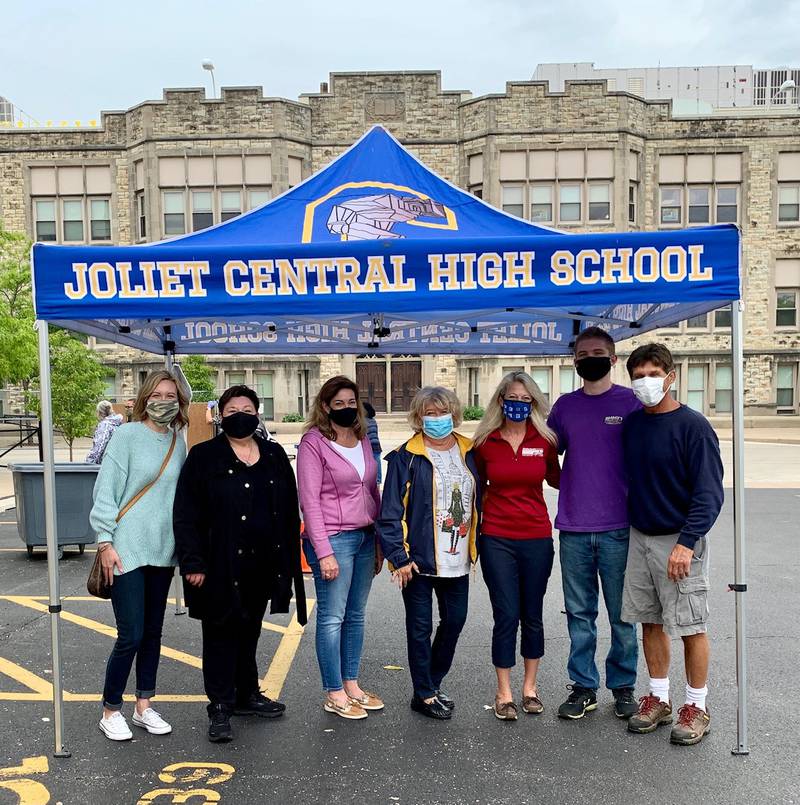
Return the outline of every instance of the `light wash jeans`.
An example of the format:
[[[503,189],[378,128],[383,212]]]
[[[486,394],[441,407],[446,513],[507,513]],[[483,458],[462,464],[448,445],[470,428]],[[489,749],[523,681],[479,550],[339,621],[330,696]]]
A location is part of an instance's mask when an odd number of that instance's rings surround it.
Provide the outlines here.
[[[366,605],[374,574],[375,550],[375,534],[372,528],[340,532],[329,539],[339,566],[339,575],[334,580],[323,580],[318,559],[310,540],[304,540],[304,551],[314,576],[316,595],[316,650],[324,691],[343,690],[343,681],[358,680],[363,643]]]

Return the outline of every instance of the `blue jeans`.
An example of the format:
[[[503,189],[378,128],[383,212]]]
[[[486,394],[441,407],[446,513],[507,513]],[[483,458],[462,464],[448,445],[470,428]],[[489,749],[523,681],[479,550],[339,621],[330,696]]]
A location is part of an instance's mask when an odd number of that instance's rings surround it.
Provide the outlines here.
[[[638,645],[635,625],[623,622],[621,618],[622,597],[629,540],[629,528],[603,532],[560,532],[560,558],[564,596],[570,639],[568,673],[573,684],[592,690],[598,690],[600,680],[595,658],[597,638],[596,620],[598,615],[599,579],[611,628],[611,644],[605,666],[606,687],[612,690],[635,686],[638,657]]]
[[[111,587],[111,600],[116,622],[118,635],[107,664],[103,698],[103,705],[110,710],[121,710],[123,695],[134,659],[136,660],[136,697],[145,699],[150,698],[155,694],[157,672],[160,655],[162,628],[169,589],[174,573],[174,567],[143,566],[116,576]]]
[[[341,532],[331,537],[330,542],[339,567],[339,574],[334,580],[323,580],[318,559],[310,540],[303,541],[305,554],[314,576],[316,595],[316,650],[324,691],[343,690],[343,681],[358,680],[363,643],[366,605],[375,570],[375,534],[371,528]]]
[[[414,693],[422,699],[433,697],[439,689],[442,681],[451,668],[457,642],[467,618],[469,587],[469,575],[457,577],[432,577],[414,573],[412,578],[402,592],[406,613],[406,623],[408,658]],[[440,619],[432,643],[430,638],[433,631],[432,603],[434,592],[437,599]]]

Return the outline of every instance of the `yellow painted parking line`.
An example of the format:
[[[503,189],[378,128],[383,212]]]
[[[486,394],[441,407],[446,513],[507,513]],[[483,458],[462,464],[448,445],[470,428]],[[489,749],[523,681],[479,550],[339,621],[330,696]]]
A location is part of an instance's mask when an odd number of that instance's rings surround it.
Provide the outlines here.
[[[23,667],[7,659],[0,657],[0,674],[7,676],[29,689],[32,693],[23,693],[8,694],[6,695],[23,696],[28,700],[43,700],[52,699],[53,693],[53,686],[49,681],[34,674]]]
[[[304,632],[304,627],[299,624],[294,613],[261,685],[268,697],[275,699],[279,697]],[[308,599],[307,604],[309,617],[315,603],[314,599]]]
[[[100,622],[67,611],[62,609],[61,619],[113,638],[117,637],[116,629]],[[202,663],[200,658],[178,650],[161,645],[161,655],[198,669],[202,668]],[[49,608],[39,601],[27,596],[2,596],[1,599],[42,612],[47,613]]]

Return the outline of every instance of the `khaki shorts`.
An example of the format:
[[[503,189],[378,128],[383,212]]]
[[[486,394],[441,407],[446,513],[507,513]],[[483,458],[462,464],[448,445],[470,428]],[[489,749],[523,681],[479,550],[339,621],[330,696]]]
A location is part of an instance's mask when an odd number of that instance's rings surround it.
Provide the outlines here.
[[[644,623],[663,624],[664,631],[673,636],[687,636],[705,632],[708,615],[709,563],[709,551],[706,537],[696,543],[688,577],[676,582],[669,579],[667,575],[668,559],[677,541],[679,534],[659,535],[646,535],[631,526],[623,595],[621,620],[630,623]]]

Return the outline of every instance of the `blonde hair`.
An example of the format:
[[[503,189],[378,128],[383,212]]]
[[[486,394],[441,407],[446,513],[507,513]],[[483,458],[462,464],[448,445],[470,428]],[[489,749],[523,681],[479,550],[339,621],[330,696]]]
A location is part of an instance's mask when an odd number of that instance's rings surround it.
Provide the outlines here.
[[[422,431],[423,418],[425,409],[430,405],[437,407],[446,413],[451,413],[453,420],[453,427],[457,428],[462,422],[462,405],[454,392],[447,388],[439,386],[428,386],[420,389],[415,395],[411,403],[408,415],[408,421],[411,428],[418,433]]]
[[[476,430],[474,437],[474,447],[478,447],[485,442],[488,436],[503,425],[504,417],[502,406],[505,395],[512,384],[518,382],[523,385],[533,401],[529,419],[541,436],[554,446],[558,445],[555,432],[547,424],[547,417],[549,413],[549,406],[542,392],[539,387],[530,375],[524,372],[511,372],[503,377],[501,381],[490,400],[483,417]]]
[[[147,375],[140,388],[133,407],[132,416],[133,421],[141,422],[147,419],[146,408],[150,397],[160,382],[167,380],[175,383],[178,398],[179,410],[172,424],[178,429],[188,426],[189,422],[189,399],[183,386],[173,374],[166,370],[156,370]]]
[[[332,378],[325,382],[316,396],[309,412],[303,429],[304,433],[315,427],[321,432],[324,437],[332,441],[336,441],[336,433],[331,424],[329,414],[324,409],[325,404],[329,407],[332,400],[342,390],[352,390],[356,398],[358,415],[352,429],[357,439],[361,441],[366,434],[366,425],[364,408],[359,398],[359,390],[357,384],[345,376],[339,375]]]

